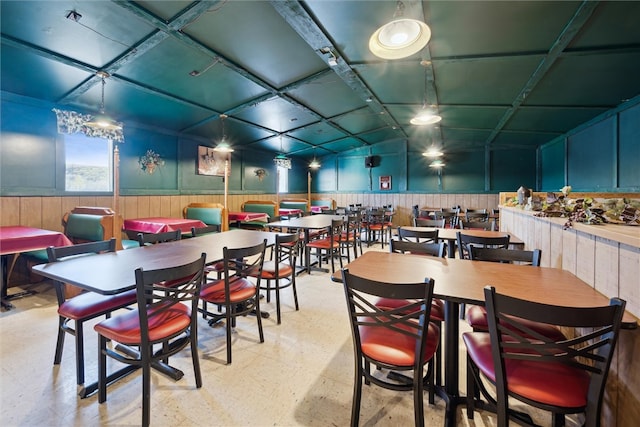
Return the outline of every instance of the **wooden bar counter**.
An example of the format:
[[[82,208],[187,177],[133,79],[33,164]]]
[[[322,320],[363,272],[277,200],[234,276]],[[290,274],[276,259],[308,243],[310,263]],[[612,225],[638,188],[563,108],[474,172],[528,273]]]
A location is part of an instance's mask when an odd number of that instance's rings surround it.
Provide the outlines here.
[[[525,242],[526,249],[542,249],[541,266],[560,268],[574,274],[607,297],[620,297],[627,301],[626,311],[640,319],[640,226],[631,226],[607,224],[603,225],[589,225],[575,222],[571,228],[564,229],[567,218],[536,217],[534,212],[512,207],[500,207],[500,230],[511,233]],[[603,406],[603,418],[608,426],[617,427],[635,426],[640,418],[640,368],[637,361],[640,350],[640,328],[621,331],[615,358],[612,364]]]

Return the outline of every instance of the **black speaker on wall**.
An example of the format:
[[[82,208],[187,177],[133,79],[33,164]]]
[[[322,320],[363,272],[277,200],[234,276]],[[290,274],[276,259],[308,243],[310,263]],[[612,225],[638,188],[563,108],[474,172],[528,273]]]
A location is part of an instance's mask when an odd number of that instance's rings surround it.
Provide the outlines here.
[[[366,157],[365,158],[365,166],[366,168],[370,168],[374,167],[374,156],[368,156]]]

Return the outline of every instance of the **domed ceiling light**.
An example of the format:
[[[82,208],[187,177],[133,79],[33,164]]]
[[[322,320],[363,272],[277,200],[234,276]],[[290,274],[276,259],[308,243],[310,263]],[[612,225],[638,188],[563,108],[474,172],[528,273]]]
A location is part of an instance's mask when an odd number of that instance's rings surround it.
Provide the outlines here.
[[[109,73],[102,71],[100,71],[95,74],[101,78],[101,101],[99,114],[93,115],[91,119],[83,124],[86,126],[93,129],[116,130],[122,130],[122,124],[116,121],[107,115],[105,113],[105,92],[106,78],[110,77]]]
[[[437,159],[435,160],[429,164],[429,167],[439,169],[445,166],[445,164],[443,160]]]
[[[424,21],[408,18],[403,17],[405,6],[402,1],[397,1],[397,6],[392,20],[375,31],[369,41],[369,48],[372,53],[377,56],[384,59],[401,59],[412,55],[423,49],[429,41],[431,36],[431,30]]]
[[[439,148],[432,145],[432,146],[428,148],[425,152],[422,153],[423,156],[430,158],[435,158],[443,156],[443,152]]]

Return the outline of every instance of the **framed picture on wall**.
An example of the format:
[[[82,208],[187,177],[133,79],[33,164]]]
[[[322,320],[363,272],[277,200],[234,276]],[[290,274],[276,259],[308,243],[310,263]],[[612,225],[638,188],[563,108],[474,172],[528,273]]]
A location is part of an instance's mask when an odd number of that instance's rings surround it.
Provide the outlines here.
[[[220,176],[225,177],[225,161],[228,160],[229,174],[231,170],[229,154],[215,151],[212,147],[202,146],[198,146],[197,167],[197,173],[201,175]]]
[[[391,176],[380,176],[379,179],[379,186],[380,190],[391,190]]]

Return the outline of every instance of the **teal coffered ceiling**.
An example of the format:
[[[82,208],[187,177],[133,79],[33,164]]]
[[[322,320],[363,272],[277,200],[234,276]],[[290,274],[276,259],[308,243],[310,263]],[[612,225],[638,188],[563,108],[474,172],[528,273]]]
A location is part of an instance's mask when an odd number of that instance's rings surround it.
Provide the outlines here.
[[[282,151],[291,156],[311,157],[338,153],[393,140],[408,140],[409,151],[420,151],[433,142],[442,141],[446,150],[461,152],[486,149],[535,148],[640,94],[640,1],[581,2],[577,1],[404,1],[405,14],[425,20],[433,34],[426,47],[408,58],[383,61],[368,50],[370,34],[393,17],[397,1],[236,1],[1,1],[1,91],[38,99],[83,112],[97,112],[100,100],[100,80],[94,73],[104,70],[110,74],[105,90],[105,110],[121,121],[164,128],[184,135],[214,140],[222,134],[220,116],[226,113],[225,132],[237,149]],[[436,109],[443,119],[436,127],[420,128],[408,122],[426,104]],[[337,59],[335,67],[327,64],[332,55]]]

